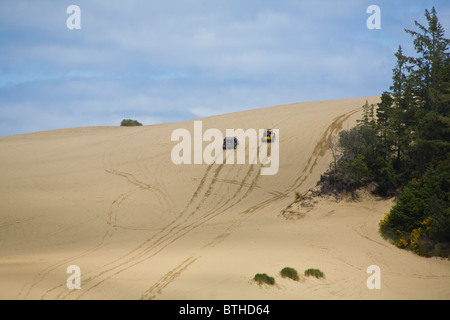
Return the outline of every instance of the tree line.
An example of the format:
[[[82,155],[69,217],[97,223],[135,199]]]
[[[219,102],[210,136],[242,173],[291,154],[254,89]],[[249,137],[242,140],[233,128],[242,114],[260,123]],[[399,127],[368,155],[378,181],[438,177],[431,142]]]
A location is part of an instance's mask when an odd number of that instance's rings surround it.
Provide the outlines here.
[[[405,55],[400,45],[395,55],[397,59],[393,69],[392,84],[389,89],[381,94],[380,102],[376,106],[366,103],[363,107],[363,116],[354,128],[340,132],[337,138],[329,140],[329,144],[334,160],[319,182],[323,193],[331,193],[354,192],[359,188],[373,183],[376,187],[374,193],[385,197],[396,196],[397,202],[380,224],[380,229],[383,235],[391,239],[400,247],[408,248],[422,255],[432,255],[449,256],[450,252],[450,152],[450,57],[449,50],[450,40],[445,38],[444,29],[438,19],[434,6],[430,11],[425,10],[425,15],[428,25],[424,26],[415,20],[417,31],[404,29],[412,38],[416,54],[412,56]]]

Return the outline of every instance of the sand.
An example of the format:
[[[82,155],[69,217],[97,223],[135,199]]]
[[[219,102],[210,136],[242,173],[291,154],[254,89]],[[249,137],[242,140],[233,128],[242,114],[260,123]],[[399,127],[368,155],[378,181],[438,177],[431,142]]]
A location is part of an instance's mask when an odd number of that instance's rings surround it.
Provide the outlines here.
[[[392,245],[378,234],[378,223],[393,204],[393,199],[384,200],[366,195],[357,201],[337,201],[323,198],[307,208],[297,207],[289,217],[279,213],[294,201],[296,191],[301,193],[313,188],[332,160],[326,143],[328,136],[353,126],[361,116],[364,102],[378,103],[378,97],[300,103],[256,109],[200,119],[204,129],[217,128],[224,132],[228,128],[256,129],[279,128],[279,172],[275,175],[260,175],[261,164],[173,164],[170,153],[177,142],[170,141],[174,129],[183,128],[193,131],[193,121],[138,127],[93,127],[64,129],[5,137],[0,137],[0,299],[271,299],[450,299],[450,261],[441,259],[421,257]],[[326,274],[324,279],[301,276],[300,281],[281,278],[280,269],[291,266],[301,273],[308,268],[318,268]],[[69,265],[78,265],[81,271],[81,289],[70,290],[66,285]],[[366,284],[368,277],[367,268],[372,265],[379,266],[381,288],[369,290]],[[276,286],[260,285],[251,280],[256,273],[267,273],[275,278]]]

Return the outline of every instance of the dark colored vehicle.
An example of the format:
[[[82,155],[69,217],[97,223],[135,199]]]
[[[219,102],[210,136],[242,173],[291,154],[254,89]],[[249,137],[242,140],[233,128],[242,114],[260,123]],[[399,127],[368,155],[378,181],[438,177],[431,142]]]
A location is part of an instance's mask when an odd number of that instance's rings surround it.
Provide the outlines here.
[[[239,144],[239,142],[237,138],[235,137],[225,137],[223,143],[223,149],[236,149]]]

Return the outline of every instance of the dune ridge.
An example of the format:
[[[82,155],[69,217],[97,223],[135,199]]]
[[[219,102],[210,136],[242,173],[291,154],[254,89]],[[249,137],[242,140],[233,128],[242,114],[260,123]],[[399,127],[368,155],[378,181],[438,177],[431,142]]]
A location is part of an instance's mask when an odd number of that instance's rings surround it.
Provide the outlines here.
[[[1,170],[0,191],[0,299],[450,299],[450,261],[420,257],[391,245],[378,234],[378,223],[394,202],[367,196],[355,202],[318,198],[312,207],[295,215],[288,219],[279,213],[292,203],[296,191],[302,193],[314,187],[332,159],[326,142],[329,136],[354,126],[362,114],[362,107],[366,100],[371,104],[379,102],[379,97],[359,98],[299,103],[250,110],[202,118],[203,129],[217,128],[224,132],[228,128],[279,128],[279,172],[272,176],[260,176],[261,164],[218,164],[174,165],[170,157],[172,148],[177,144],[169,139],[176,128],[193,129],[193,121],[138,127],[93,127],[62,129],[0,138],[0,166]],[[325,279],[304,279],[298,282],[282,278],[278,272],[287,265],[301,271],[317,267],[325,273]],[[66,285],[68,265],[78,265],[81,270],[81,290],[69,290]],[[366,285],[369,265],[378,265],[381,271],[381,290],[369,290]],[[276,286],[259,286],[251,280],[256,273],[268,273],[276,278]]]

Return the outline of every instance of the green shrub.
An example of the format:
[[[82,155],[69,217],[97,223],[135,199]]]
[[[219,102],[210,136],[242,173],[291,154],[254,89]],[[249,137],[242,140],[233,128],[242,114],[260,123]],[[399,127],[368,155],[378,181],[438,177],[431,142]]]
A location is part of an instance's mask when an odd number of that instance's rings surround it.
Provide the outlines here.
[[[441,164],[434,168],[429,168],[423,175],[421,179],[412,179],[405,187],[399,196],[397,202],[384,219],[380,223],[380,230],[382,235],[393,240],[397,243],[400,240],[392,236],[400,233],[405,240],[399,243],[404,244],[406,240],[413,240],[412,245],[401,245],[400,247],[412,249],[416,252],[421,252],[423,255],[428,254],[435,255],[434,251],[438,251],[440,256],[444,252],[446,257],[449,253],[441,248],[447,248],[450,244],[450,207],[448,199],[450,198],[449,184],[450,178],[450,164]],[[412,232],[419,232],[420,231],[415,240]]]
[[[285,278],[286,277],[291,279],[297,281],[299,280],[299,276],[296,270],[292,268],[288,267],[286,267],[281,270],[281,276]]]
[[[324,273],[318,269],[315,269],[311,268],[306,270],[305,269],[304,275],[307,276],[313,276],[317,278],[321,278],[325,277]]]
[[[275,280],[274,278],[269,276],[265,273],[263,274],[259,273],[254,276],[254,281],[255,281],[260,285],[264,283],[268,284],[269,285],[273,285],[275,284]]]
[[[128,119],[124,119],[123,121],[122,119],[121,126],[142,126],[142,123],[141,123],[136,120]]]

